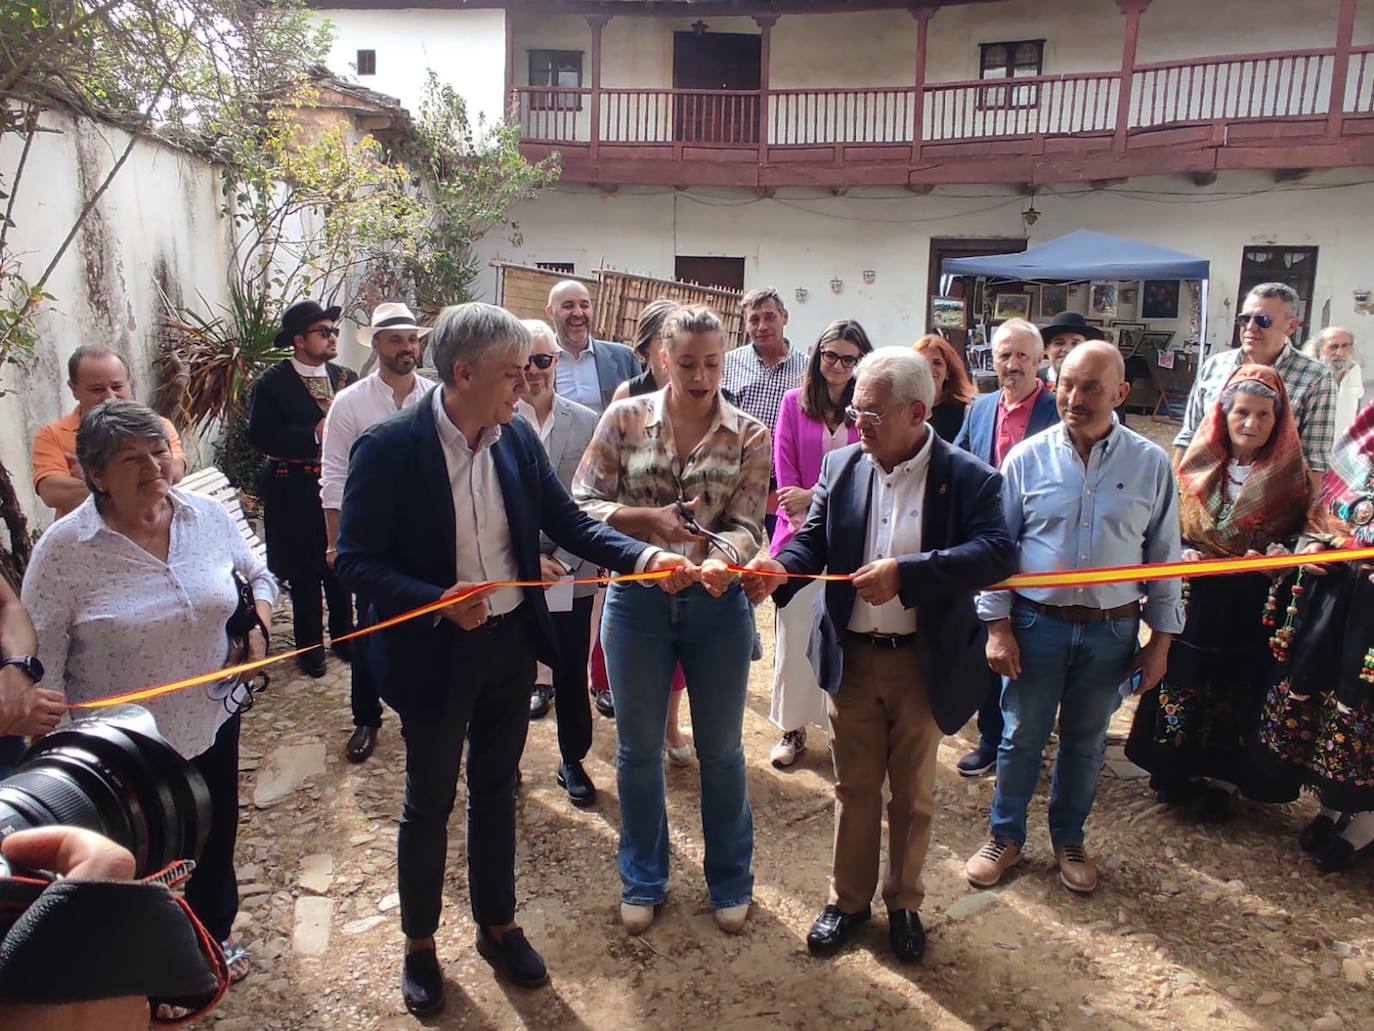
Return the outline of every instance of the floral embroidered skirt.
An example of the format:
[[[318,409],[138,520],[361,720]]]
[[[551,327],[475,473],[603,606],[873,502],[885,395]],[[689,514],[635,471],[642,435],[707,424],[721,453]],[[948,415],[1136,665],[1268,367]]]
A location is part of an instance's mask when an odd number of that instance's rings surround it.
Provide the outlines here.
[[[1171,644],[1166,675],[1159,686],[1141,696],[1126,748],[1128,759],[1151,772],[1151,787],[1162,791],[1203,776],[1236,784],[1245,796],[1261,802],[1286,802],[1297,797],[1299,786],[1295,776],[1256,761],[1256,740],[1272,661],[1267,644],[1270,633],[1261,620],[1270,579],[1253,573],[1230,576],[1200,578],[1190,582],[1186,626]]]
[[[1374,811],[1374,684],[1361,678],[1366,655],[1374,645],[1374,585],[1368,581],[1369,567],[1359,570],[1349,564],[1327,566],[1327,577],[1304,576],[1305,593],[1299,600],[1289,661],[1277,667],[1264,703],[1259,738],[1266,760],[1276,768],[1290,771],[1316,790],[1324,805],[1346,812]]]

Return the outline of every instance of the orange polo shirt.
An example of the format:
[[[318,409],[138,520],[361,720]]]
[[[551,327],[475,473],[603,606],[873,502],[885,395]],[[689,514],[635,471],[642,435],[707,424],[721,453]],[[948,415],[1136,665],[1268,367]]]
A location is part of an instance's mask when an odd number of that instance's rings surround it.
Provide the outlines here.
[[[65,454],[74,454],[76,450],[76,437],[80,422],[78,406],[66,415],[42,427],[35,437],[32,448],[33,482],[35,489],[42,480],[53,475],[71,476],[76,475],[68,464]],[[181,460],[185,467],[185,457],[177,431],[170,421],[163,417],[162,421],[174,457]],[[58,517],[67,514],[67,510],[57,510]]]

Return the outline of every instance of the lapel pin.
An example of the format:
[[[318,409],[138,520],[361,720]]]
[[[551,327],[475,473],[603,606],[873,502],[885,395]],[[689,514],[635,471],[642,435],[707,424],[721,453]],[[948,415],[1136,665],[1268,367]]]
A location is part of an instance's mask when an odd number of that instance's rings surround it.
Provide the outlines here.
[[[946,494],[948,490],[948,486],[947,483],[941,485],[939,489],[938,493],[942,495]]]

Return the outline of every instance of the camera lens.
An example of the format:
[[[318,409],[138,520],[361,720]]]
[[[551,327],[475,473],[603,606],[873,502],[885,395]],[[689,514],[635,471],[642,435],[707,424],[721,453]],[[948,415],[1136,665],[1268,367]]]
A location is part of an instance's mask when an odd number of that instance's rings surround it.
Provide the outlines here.
[[[196,858],[204,844],[212,813],[208,791],[200,773],[162,738],[151,715],[144,707],[118,706],[96,717],[79,720],[43,738],[27,752],[13,775],[0,782],[0,839],[17,830],[50,825],[79,826],[99,833],[130,849],[136,860],[137,876],[145,876],[178,859]]]

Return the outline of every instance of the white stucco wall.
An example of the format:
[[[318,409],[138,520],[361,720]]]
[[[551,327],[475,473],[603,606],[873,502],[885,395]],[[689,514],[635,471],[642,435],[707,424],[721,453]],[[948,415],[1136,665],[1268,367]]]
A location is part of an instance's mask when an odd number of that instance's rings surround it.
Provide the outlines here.
[[[1021,218],[1027,199],[996,188],[942,188],[925,197],[888,190],[855,190],[840,198],[819,191],[781,190],[771,200],[743,190],[685,191],[624,188],[613,194],[567,186],[548,193],[515,213],[525,234],[522,248],[488,242],[486,255],[524,262],[570,260],[583,275],[602,264],[671,279],[677,254],[744,257],[747,286],[770,284],[781,290],[791,309],[792,339],[809,342],[829,320],[846,316],[860,319],[877,343],[908,343],[924,331],[931,237],[1018,237],[1026,234]],[[1315,174],[1301,183],[1277,186],[1267,174],[1230,173],[1203,190],[1182,177],[1151,177],[1103,191],[1068,186],[1037,194],[1034,205],[1043,214],[1028,235],[1035,245],[1081,227],[1137,239],[1210,259],[1212,271],[1208,340],[1211,349],[1228,345],[1244,246],[1272,244],[1319,247],[1312,325],[1345,324],[1356,333],[1364,369],[1374,380],[1374,316],[1355,314],[1353,291],[1374,289],[1362,214],[1374,203],[1374,185],[1359,171]],[[488,268],[482,284],[487,298],[494,297],[495,274]],[[865,268],[877,273],[872,286],[861,281]],[[792,300],[799,286],[809,291],[805,303]],[[830,291],[832,277],[844,281],[840,295]]]
[[[332,22],[336,36],[326,63],[333,72],[400,99],[412,114],[417,114],[430,68],[459,91],[468,103],[470,117],[485,116],[488,121],[500,120],[504,111],[505,38],[504,11],[497,9],[445,10],[341,10],[320,10],[315,17]],[[356,52],[362,48],[376,51],[376,75],[356,76]]]
[[[11,474],[33,527],[46,526],[51,514],[32,491],[29,449],[35,431],[75,404],[66,385],[65,360],[79,344],[106,343],[130,356],[136,397],[146,401],[152,386],[151,365],[159,323],[165,312],[158,286],[175,302],[218,304],[226,300],[227,235],[219,216],[219,180],[207,162],[155,142],[140,142],[80,231],[45,288],[56,297],[36,317],[37,356],[28,369],[6,369],[0,388],[0,456]],[[35,140],[22,179],[9,240],[24,276],[35,281],[72,225],[76,215],[128,143],[123,131],[50,113],[43,116],[43,125],[61,132],[40,134]],[[20,149],[15,136],[5,135],[0,150],[0,178],[10,185]],[[188,460],[197,465],[196,441],[187,440]]]

